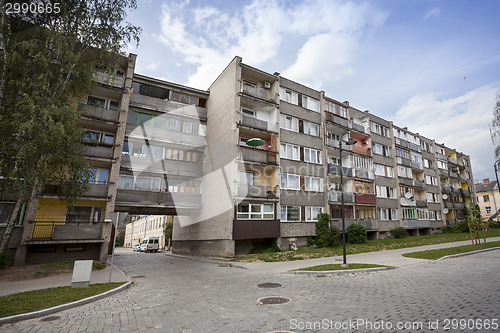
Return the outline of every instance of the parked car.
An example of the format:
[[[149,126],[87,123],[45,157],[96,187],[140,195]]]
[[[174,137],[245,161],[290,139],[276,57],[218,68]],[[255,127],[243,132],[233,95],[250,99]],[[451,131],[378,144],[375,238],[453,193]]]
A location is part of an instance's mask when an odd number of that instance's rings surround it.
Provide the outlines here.
[[[140,252],[141,246],[141,244],[139,243],[137,244],[132,247],[133,249],[133,251],[137,251]]]
[[[140,251],[143,252],[158,252],[159,246],[159,238],[157,237],[146,237],[142,242],[140,247]]]

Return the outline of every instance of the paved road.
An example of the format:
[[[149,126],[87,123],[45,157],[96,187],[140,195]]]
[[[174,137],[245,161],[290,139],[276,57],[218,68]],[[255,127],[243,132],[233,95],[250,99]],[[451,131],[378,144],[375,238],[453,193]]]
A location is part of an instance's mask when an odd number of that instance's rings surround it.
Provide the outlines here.
[[[158,254],[136,253],[128,249],[120,249],[120,255],[114,260],[136,284],[128,290],[106,299],[54,314],[57,318],[51,321],[45,321],[41,318],[0,326],[0,332],[258,332],[286,331],[307,332],[444,332],[449,319],[476,319],[468,324],[477,328],[478,322],[487,323],[485,319],[500,321],[500,251],[492,251],[471,256],[430,263],[422,263],[389,271],[320,277],[273,273],[226,267]],[[257,305],[257,299],[266,296],[282,296],[291,298],[291,303],[279,305]],[[493,329],[454,329],[451,321],[449,332],[494,332]],[[256,285],[266,282],[281,283],[282,287],[274,289],[263,289]],[[414,325],[414,329],[397,329],[399,324]],[[429,318],[434,326],[429,330]]]

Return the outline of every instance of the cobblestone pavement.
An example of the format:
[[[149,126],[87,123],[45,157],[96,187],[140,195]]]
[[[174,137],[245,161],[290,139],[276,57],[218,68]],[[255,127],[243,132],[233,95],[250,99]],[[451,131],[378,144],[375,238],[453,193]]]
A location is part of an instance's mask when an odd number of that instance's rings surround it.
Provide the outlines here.
[[[46,317],[0,326],[0,332],[261,332],[284,331],[307,332],[444,332],[448,326],[450,332],[495,332],[490,324],[500,321],[500,250],[438,262],[419,264],[394,270],[322,277],[258,272],[167,256],[163,254],[135,253],[125,248],[114,260],[135,283],[130,289],[108,298],[51,315],[53,320],[43,321]],[[290,298],[291,302],[279,305],[257,305],[257,299],[266,296],[281,296]],[[281,288],[271,289],[258,288],[258,283],[273,282],[282,284]],[[489,329],[478,329],[480,323],[490,325]],[[452,319],[476,321],[447,322]],[[412,329],[403,329],[397,325],[406,325]],[[460,329],[460,324],[474,328]],[[429,319],[433,326],[429,327]]]

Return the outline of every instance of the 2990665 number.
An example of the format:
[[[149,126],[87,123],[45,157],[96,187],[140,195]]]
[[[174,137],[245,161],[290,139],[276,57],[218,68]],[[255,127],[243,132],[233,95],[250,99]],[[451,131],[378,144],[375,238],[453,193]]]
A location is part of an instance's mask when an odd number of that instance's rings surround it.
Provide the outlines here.
[[[45,14],[43,13],[49,14],[53,13],[58,14],[61,10],[61,3],[57,2],[55,3],[47,2],[41,1],[43,2],[19,3],[5,3],[6,14],[18,14],[22,13],[24,14],[28,13],[35,14]]]
[[[493,330],[497,330],[499,327],[498,319],[443,319],[443,329],[448,330],[452,329],[453,331],[458,329],[462,330],[469,329],[475,329],[479,330],[483,329],[488,330],[492,329]]]

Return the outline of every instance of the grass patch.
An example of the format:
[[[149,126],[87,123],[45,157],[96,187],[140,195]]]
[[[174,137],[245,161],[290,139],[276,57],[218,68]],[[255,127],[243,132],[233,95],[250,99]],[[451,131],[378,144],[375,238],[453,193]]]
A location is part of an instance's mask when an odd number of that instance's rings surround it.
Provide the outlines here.
[[[390,267],[392,266],[388,266],[373,264],[351,263],[349,263],[349,267],[344,268],[340,265],[342,264],[328,264],[309,267],[295,270],[292,271],[324,271],[345,270],[357,269],[372,268],[386,267]]]
[[[464,253],[470,252],[483,249],[495,247],[500,247],[500,241],[492,242],[484,244],[476,245],[470,245],[448,248],[431,250],[415,252],[403,254],[404,257],[423,259],[436,260],[445,256]]]
[[[448,234],[439,234],[420,236],[414,236],[396,239],[386,239],[370,240],[362,244],[346,244],[346,250],[347,254],[353,254],[405,248],[460,241],[470,241],[470,233],[450,233]],[[243,256],[233,259],[233,261],[247,262],[260,261],[271,262],[301,260],[342,255],[342,245],[337,245],[339,246],[326,248],[303,248],[296,251],[270,252]],[[500,236],[500,229],[489,229],[485,236],[490,237],[495,237]]]
[[[74,261],[64,261],[60,262],[54,263],[49,263],[40,265],[35,273],[35,278],[38,278],[50,276],[63,273],[69,273],[73,272]],[[101,270],[107,267],[105,265],[97,262],[93,262],[92,270]]]
[[[25,313],[36,311],[75,301],[106,292],[119,286],[126,282],[115,282],[110,284],[106,283],[92,284],[87,288],[72,288],[68,286],[30,291],[0,297],[0,317],[5,317]]]

